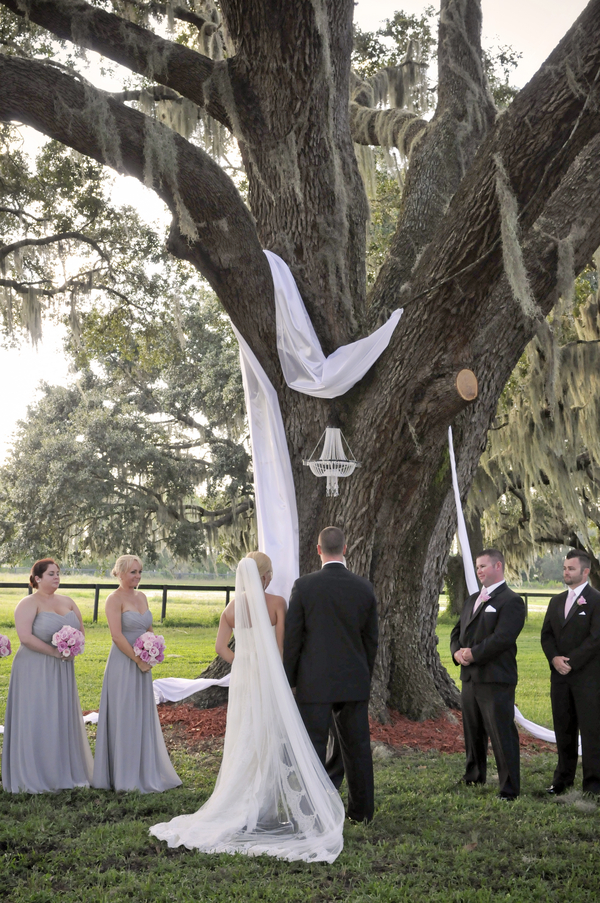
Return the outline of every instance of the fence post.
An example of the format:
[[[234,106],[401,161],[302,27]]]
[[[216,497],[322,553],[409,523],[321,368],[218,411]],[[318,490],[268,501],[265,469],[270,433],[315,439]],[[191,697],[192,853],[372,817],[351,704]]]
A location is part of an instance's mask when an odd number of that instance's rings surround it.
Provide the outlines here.
[[[93,614],[93,623],[97,623],[98,619],[99,598],[100,588],[98,584],[96,584],[95,587],[94,603]]]
[[[167,604],[167,600],[168,586],[163,584],[162,595],[161,623],[163,622],[166,616]]]
[[[33,589],[31,585],[29,585],[28,588],[28,595],[31,595],[33,591]]]
[[[228,588],[226,588],[226,606],[229,604],[230,600],[230,589]]]

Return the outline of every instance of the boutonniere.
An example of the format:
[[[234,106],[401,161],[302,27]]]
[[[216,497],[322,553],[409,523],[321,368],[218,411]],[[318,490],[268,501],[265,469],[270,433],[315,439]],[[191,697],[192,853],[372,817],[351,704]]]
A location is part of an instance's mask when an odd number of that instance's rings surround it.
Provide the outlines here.
[[[576,601],[577,605],[579,606],[584,605],[586,604],[586,600],[580,595]]]

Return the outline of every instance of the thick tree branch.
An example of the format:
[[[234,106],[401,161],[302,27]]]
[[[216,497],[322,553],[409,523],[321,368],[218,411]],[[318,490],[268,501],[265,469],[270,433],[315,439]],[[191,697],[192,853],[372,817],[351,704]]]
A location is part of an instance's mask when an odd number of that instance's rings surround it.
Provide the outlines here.
[[[499,211],[498,184],[503,171],[506,175],[505,192],[514,197],[519,211],[520,228],[523,233],[532,226],[577,155],[600,130],[600,0],[593,0],[538,73],[520,93],[507,111],[501,115],[455,195],[434,240],[424,251],[415,270],[411,288],[405,287],[407,300],[425,290],[435,305],[457,305],[462,314],[481,316],[477,301],[489,295],[490,287],[501,275],[503,268],[501,229],[503,218]],[[374,292],[375,304],[380,303],[392,286],[398,286],[396,261],[392,258],[382,268]],[[514,249],[505,246],[505,254],[514,257]],[[582,89],[576,92],[573,87],[573,79]],[[402,300],[394,293],[393,306]],[[480,279],[485,266],[485,286]]]
[[[10,279],[0,278],[0,287],[10,288],[19,294],[25,296],[29,295],[32,290],[39,296],[51,298],[68,291],[79,289],[84,290],[88,289],[88,283],[84,283],[80,281],[81,277],[87,274],[81,274],[69,280],[59,287],[52,289],[41,288],[40,286],[51,281],[45,280],[37,282],[20,282]]]
[[[411,149],[415,143],[428,127],[428,123],[418,117],[413,113],[407,110],[391,109],[370,109],[354,102],[350,106],[350,125],[353,141],[358,144],[390,148],[395,147],[405,156],[409,156]]]
[[[0,213],[6,213],[14,215],[19,218],[24,217],[36,222],[45,222],[48,220],[45,218],[37,217],[23,209],[19,208],[15,208],[0,206]]]
[[[166,40],[150,31],[117,15],[79,0],[0,0],[0,2],[15,14],[28,19],[60,38],[97,52],[125,67],[173,89],[206,110],[214,118],[231,129],[231,121],[220,96],[220,82],[228,83],[227,66],[226,62],[216,62],[175,42]]]
[[[164,16],[172,15],[174,19],[186,22],[193,25],[200,31],[212,33],[218,29],[219,25],[191,10],[181,6],[174,6],[170,8],[167,4],[158,2],[141,3],[134,0],[129,0],[129,3],[139,9],[141,13],[154,15],[157,14]]]
[[[441,5],[438,51],[438,104],[432,121],[411,139],[412,152],[405,182],[402,204],[396,232],[390,246],[389,257],[382,269],[371,297],[371,321],[376,321],[384,305],[383,297],[391,286],[400,286],[408,280],[416,260],[433,237],[481,142],[494,121],[495,109],[488,88],[482,61],[480,0],[442,0]],[[416,126],[407,125],[407,138]]]
[[[0,120],[20,120],[86,155],[144,182],[163,199],[174,216],[168,247],[175,255],[191,261],[209,281],[236,325],[247,338],[276,382],[281,379],[276,350],[273,290],[269,267],[257,238],[253,221],[231,180],[207,154],[158,122],[116,101],[110,96],[70,76],[30,60],[0,57],[0,81],[4,85],[0,97]]]
[[[57,233],[57,234],[40,238],[28,238],[22,239],[9,245],[0,245],[0,261],[4,259],[10,254],[22,248],[29,247],[37,247],[44,246],[66,240],[73,239],[90,245],[105,261],[109,262],[109,257],[96,241],[82,233],[76,231]]]

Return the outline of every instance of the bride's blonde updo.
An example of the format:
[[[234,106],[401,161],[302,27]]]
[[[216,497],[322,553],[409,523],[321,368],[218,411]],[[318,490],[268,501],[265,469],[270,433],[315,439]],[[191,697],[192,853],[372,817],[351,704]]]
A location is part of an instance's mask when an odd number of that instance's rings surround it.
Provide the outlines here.
[[[142,569],[143,564],[140,558],[134,555],[123,555],[118,558],[111,572],[112,575],[119,578],[131,568],[136,562]]]
[[[272,563],[270,558],[265,554],[259,551],[251,551],[244,557],[253,559],[255,561],[261,578],[272,572]]]

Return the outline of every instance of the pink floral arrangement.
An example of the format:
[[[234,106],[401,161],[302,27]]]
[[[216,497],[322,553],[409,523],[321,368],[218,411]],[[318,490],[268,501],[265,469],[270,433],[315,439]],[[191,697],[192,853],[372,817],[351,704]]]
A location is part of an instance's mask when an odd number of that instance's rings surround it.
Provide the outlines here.
[[[5,657],[11,654],[11,646],[9,638],[5,635],[0,635],[0,658]]]
[[[151,632],[146,632],[138,637],[133,645],[134,654],[142,659],[141,660],[153,666],[164,661],[165,642],[163,635],[156,635]]]
[[[69,660],[80,654],[84,651],[85,641],[85,637],[81,631],[66,624],[52,636],[52,645],[56,646],[61,655],[65,660]]]

